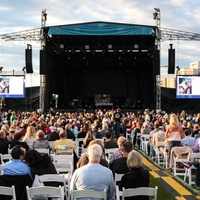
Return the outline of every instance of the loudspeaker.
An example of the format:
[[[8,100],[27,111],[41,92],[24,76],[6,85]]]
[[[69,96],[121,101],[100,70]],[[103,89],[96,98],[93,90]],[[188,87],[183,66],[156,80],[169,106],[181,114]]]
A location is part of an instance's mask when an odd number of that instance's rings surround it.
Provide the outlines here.
[[[153,55],[153,75],[160,75],[160,50],[154,50]]]
[[[40,74],[42,75],[46,75],[46,51],[44,50],[40,50]]]
[[[170,48],[169,50],[168,48],[168,74],[174,74],[175,72],[175,49]]]
[[[32,60],[32,49],[25,49],[25,57],[26,71],[28,73],[33,73]]]

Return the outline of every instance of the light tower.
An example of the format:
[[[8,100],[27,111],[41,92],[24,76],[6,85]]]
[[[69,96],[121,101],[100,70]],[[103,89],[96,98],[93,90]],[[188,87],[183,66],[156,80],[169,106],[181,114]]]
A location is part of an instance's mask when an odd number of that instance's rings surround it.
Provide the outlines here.
[[[156,29],[156,33],[155,46],[156,50],[159,50],[159,60],[160,58],[160,51],[161,35],[161,24],[160,9],[158,8],[154,8],[153,19],[155,20],[155,24],[157,28]],[[160,74],[156,75],[156,111],[160,111],[161,109],[161,93],[160,78]],[[158,67],[160,68],[160,66]],[[160,69],[158,70],[160,71]]]

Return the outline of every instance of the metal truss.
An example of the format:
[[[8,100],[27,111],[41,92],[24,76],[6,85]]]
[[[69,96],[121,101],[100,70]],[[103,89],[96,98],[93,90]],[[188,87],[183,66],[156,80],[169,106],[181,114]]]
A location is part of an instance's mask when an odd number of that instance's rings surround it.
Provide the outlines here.
[[[189,32],[172,29],[164,28],[161,27],[160,29],[161,33],[161,43],[162,41],[173,40],[183,40],[196,41],[200,41],[200,34],[196,33]]]
[[[39,41],[41,36],[41,28],[35,28],[37,29],[33,29],[17,32],[5,34],[0,35],[1,39],[7,41]]]
[[[161,39],[159,40],[162,42],[170,40],[185,40],[196,41],[200,41],[200,34],[196,33],[189,32],[178,30],[166,28],[162,28],[161,26],[160,31],[157,33],[161,35],[156,37]],[[5,40],[6,41],[39,41],[41,38],[41,34],[42,28],[35,28],[37,29],[32,29],[23,31],[5,34],[0,35],[1,39]]]

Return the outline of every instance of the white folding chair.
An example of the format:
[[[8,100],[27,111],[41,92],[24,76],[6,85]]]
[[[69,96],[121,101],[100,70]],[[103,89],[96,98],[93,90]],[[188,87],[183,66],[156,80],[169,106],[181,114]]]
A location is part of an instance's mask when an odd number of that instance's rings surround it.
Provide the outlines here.
[[[126,140],[128,141],[129,139],[129,142],[131,137],[130,128],[126,128]]]
[[[111,148],[109,149],[105,149],[105,152],[106,160],[109,162],[110,159],[112,154],[120,148]]]
[[[80,157],[81,156],[82,146],[80,143],[81,141],[83,144],[84,138],[76,138],[75,142],[76,144],[76,152],[78,157]]]
[[[51,183],[58,183],[59,185],[64,187],[64,192],[67,200],[67,192],[68,186],[67,188],[64,174],[45,174],[43,175],[35,175],[37,176],[40,183],[45,186],[45,182],[46,184]]]
[[[28,188],[30,187],[26,186],[27,198],[27,200],[31,200],[43,197],[43,198],[46,197],[46,198],[51,197],[56,198],[60,200],[64,200],[64,191],[63,187],[59,186],[60,187],[43,186],[35,187]]]
[[[192,175],[192,171],[197,169],[193,166],[192,165],[189,169],[185,168],[184,182],[185,181],[186,181],[187,176],[188,178],[188,184],[190,185],[195,184],[195,181],[193,180],[194,176]],[[189,153],[188,156],[187,160],[190,162],[194,162],[195,160],[199,160],[200,158],[200,153]]]
[[[4,164],[0,164],[0,175],[3,175]]]
[[[73,149],[56,149],[55,154],[58,155],[69,155],[73,154]]]
[[[107,200],[107,194],[106,190],[102,191],[90,190],[72,190],[71,193],[71,200],[81,198],[97,198]]]
[[[116,192],[116,200],[120,200],[120,198],[122,195],[122,191],[120,191],[118,186],[117,183],[119,181],[121,181],[121,179],[124,174],[119,174],[115,173],[115,178]]]
[[[15,188],[14,184],[12,187],[0,186],[0,195],[2,195],[11,196],[12,198],[12,200],[17,200],[16,197]]]
[[[39,152],[41,154],[45,154],[49,155],[50,153],[50,149],[48,148],[49,149],[41,148],[36,148],[35,150]]]
[[[141,138],[141,148],[144,152],[148,154],[148,146],[150,135],[148,134],[144,134],[140,133],[140,134]],[[139,133],[137,134],[138,136],[139,134]]]
[[[69,192],[70,188],[70,183],[73,172],[73,167],[72,163],[53,163],[58,174],[63,174],[65,178],[66,186],[68,190],[68,195],[70,191]]]
[[[5,164],[7,161],[11,161],[12,159],[12,158],[11,154],[0,154],[1,160],[1,164]]]
[[[122,200],[125,200],[126,197],[141,196],[150,196],[155,198],[152,200],[156,200],[157,198],[157,194],[158,188],[156,185],[155,188],[147,187],[142,187],[134,188],[124,189],[123,187],[122,194]]]

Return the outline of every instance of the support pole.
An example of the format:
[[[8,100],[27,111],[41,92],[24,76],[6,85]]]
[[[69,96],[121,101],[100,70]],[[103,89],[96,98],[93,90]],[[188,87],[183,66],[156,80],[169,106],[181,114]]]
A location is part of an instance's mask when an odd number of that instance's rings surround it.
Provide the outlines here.
[[[153,18],[155,21],[155,25],[157,26],[156,33],[155,47],[160,51],[161,47],[160,49],[161,39],[161,24],[160,9],[158,8],[154,8]],[[161,109],[161,91],[160,78],[160,74],[158,75],[156,75],[156,111],[160,111]],[[160,60],[160,57],[159,58]]]
[[[42,114],[44,111],[45,96],[46,88],[46,74],[40,74],[40,96],[39,109]],[[46,22],[47,18],[46,9],[43,9],[41,13],[41,30],[40,34],[41,44],[41,50],[44,50],[46,46],[46,40],[44,32],[44,27],[46,27]]]

